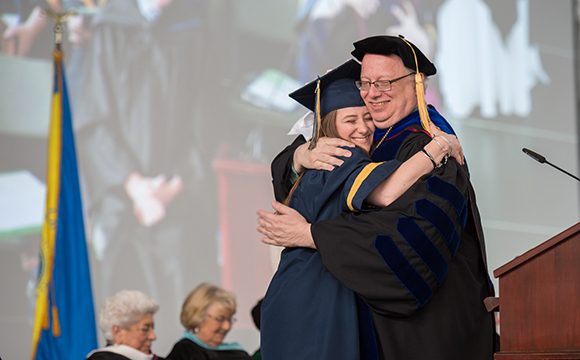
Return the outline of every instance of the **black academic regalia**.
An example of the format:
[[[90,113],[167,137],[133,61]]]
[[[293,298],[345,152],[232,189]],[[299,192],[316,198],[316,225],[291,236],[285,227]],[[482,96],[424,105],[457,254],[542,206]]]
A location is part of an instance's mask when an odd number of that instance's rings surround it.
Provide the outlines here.
[[[482,300],[491,294],[490,283],[486,267],[482,228],[473,190],[466,167],[452,161],[424,176],[397,200],[379,211],[362,213],[345,212],[333,218],[312,224],[311,231],[324,265],[341,283],[359,294],[370,308],[379,352],[380,359],[415,360],[431,359],[438,360],[489,360],[493,358],[495,332],[493,315],[486,311]],[[420,126],[418,111],[414,112],[395,126],[387,138],[373,154],[373,161],[396,159],[403,162],[422,149],[430,140]],[[301,141],[296,141],[272,166],[277,197],[282,195],[289,182],[284,177],[293,150]],[[429,110],[431,119],[446,132],[452,132],[450,125],[435,111]]]
[[[295,247],[283,249],[279,266],[272,279],[262,304],[261,323],[261,350],[264,359],[288,360],[301,359],[348,359],[355,360],[361,358],[361,352],[359,346],[359,320],[357,312],[357,298],[353,292],[341,284],[329,273],[325,271],[318,252],[308,248]],[[398,168],[400,161],[373,163],[366,152],[359,148],[351,148],[352,156],[348,158],[342,158],[344,163],[332,171],[310,170],[304,174],[299,185],[292,195],[289,206],[299,212],[311,223],[330,218],[344,211],[371,211],[375,209],[364,204],[364,200],[372,190]],[[368,359],[363,350],[362,359]]]
[[[93,354],[86,359],[87,360],[130,360],[130,359],[122,355],[110,352],[99,352]]]
[[[167,355],[166,360],[252,360],[249,354],[242,350],[212,350],[201,347],[189,339],[182,339],[175,344],[169,355]]]
[[[86,360],[131,360],[131,359],[125,356],[111,352],[107,351],[98,351],[89,356]],[[153,359],[151,360],[164,360],[166,359],[154,355]]]

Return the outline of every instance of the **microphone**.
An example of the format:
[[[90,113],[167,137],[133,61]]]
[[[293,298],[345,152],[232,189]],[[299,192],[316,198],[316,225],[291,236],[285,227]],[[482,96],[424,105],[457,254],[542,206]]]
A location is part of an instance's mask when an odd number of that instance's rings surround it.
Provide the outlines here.
[[[545,157],[533,151],[523,147],[522,151],[529,156],[540,163],[545,163],[568,175],[577,180],[580,181],[580,178],[572,174],[547,161]]]

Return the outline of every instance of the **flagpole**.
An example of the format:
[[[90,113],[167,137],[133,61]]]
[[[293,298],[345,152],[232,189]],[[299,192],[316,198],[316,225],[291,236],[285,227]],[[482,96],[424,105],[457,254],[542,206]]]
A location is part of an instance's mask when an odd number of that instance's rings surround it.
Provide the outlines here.
[[[55,33],[55,53],[57,50],[60,54],[61,59],[62,55],[61,47],[62,39],[64,28],[64,23],[67,19],[69,17],[78,13],[73,9],[71,9],[64,13],[57,13],[51,10],[47,9],[43,9],[42,14],[51,18],[55,23],[54,31]]]
[[[40,246],[40,267],[36,289],[35,317],[33,326],[31,359],[42,360],[58,359],[63,360],[82,358],[97,346],[96,331],[89,266],[82,214],[82,208],[70,108],[68,100],[64,70],[62,62],[63,54],[61,47],[65,22],[69,16],[77,14],[73,10],[62,14],[57,14],[49,10],[43,10],[42,13],[55,21],[55,45],[53,56],[55,72],[51,116],[48,138],[47,183],[47,197]]]

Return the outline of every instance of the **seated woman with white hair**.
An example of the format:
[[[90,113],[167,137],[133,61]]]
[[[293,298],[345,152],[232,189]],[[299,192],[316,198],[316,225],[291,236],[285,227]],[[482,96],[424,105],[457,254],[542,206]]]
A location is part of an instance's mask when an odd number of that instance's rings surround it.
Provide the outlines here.
[[[87,360],[163,360],[151,352],[151,344],[155,339],[153,314],[158,310],[159,306],[156,301],[140,291],[130,290],[123,290],[107,299],[99,311],[98,324],[107,342],[107,346],[93,351],[88,355]]]

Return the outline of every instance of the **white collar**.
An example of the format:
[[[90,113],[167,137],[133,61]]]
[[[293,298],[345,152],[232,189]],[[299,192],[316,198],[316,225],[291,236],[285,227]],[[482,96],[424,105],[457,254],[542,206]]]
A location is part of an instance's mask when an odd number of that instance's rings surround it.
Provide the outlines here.
[[[296,122],[292,128],[288,133],[288,135],[297,135],[302,134],[307,141],[312,137],[313,126],[314,118],[314,112],[310,111],[307,113]]]
[[[153,354],[146,354],[134,348],[124,345],[112,345],[92,351],[87,357],[90,357],[93,353],[100,352],[109,352],[117,354],[122,355],[132,360],[152,360],[154,356]]]

